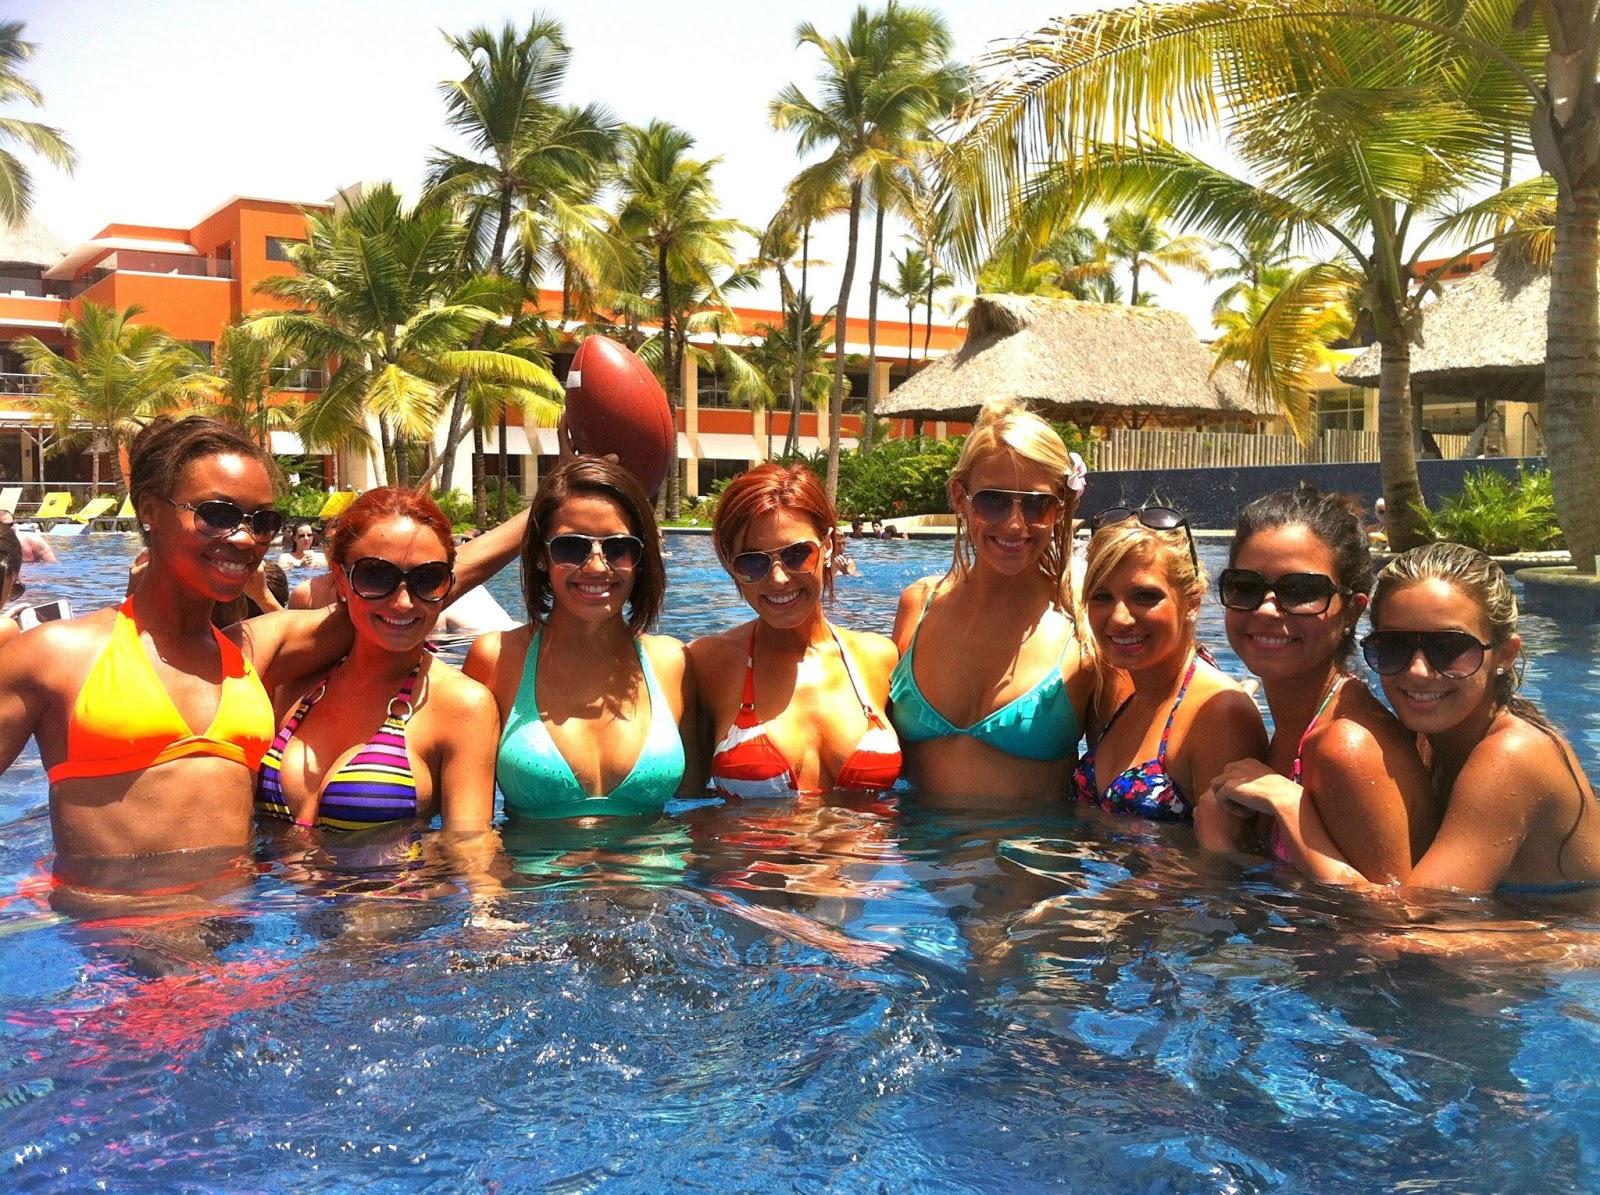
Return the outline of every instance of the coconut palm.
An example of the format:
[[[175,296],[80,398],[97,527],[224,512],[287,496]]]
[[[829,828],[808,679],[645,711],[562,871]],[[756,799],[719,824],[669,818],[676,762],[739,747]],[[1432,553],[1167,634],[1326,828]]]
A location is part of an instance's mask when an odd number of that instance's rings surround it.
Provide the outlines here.
[[[832,386],[831,371],[826,355],[832,345],[832,311],[815,317],[811,310],[809,300],[798,300],[786,306],[783,320],[778,324],[760,323],[754,331],[760,340],[747,350],[746,357],[750,364],[761,373],[774,393],[800,393],[802,403],[819,412],[826,411]],[[798,419],[792,409],[790,429],[786,438],[783,455],[789,457],[798,456]],[[769,422],[767,455],[772,456],[772,436]]]
[[[252,333],[244,323],[232,323],[223,329],[216,343],[209,372],[196,380],[199,392],[195,408],[200,413],[239,426],[263,449],[270,446],[271,431],[292,429],[303,403],[283,398],[274,400],[275,378],[288,369],[289,355],[281,348]]]
[[[1183,226],[1222,239],[1277,232],[1321,256],[1291,278],[1264,311],[1248,355],[1252,387],[1277,398],[1302,432],[1308,430],[1308,395],[1271,363],[1333,303],[1357,308],[1381,345],[1380,442],[1390,539],[1398,547],[1415,542],[1421,532],[1409,382],[1409,346],[1422,296],[1440,272],[1419,277],[1418,263],[1443,244],[1477,240],[1511,209],[1530,202],[1539,185],[1523,183],[1468,205],[1463,195],[1497,185],[1507,134],[1527,120],[1533,103],[1517,78],[1534,40],[1507,30],[1509,0],[1467,0],[1459,24],[1495,54],[1429,29],[1393,17],[1380,37],[1344,5],[1322,9],[1283,0],[1185,0],[1065,18],[999,54],[997,79],[947,163],[964,257],[1018,221],[1055,226],[1092,203],[1165,211]],[[1237,176],[1170,145],[1165,136],[1178,126],[1220,132],[1248,174]]]
[[[925,254],[914,248],[891,258],[895,272],[893,280],[883,284],[884,294],[907,305],[906,379],[910,379],[912,368],[913,342],[916,305],[923,301],[932,280],[932,272]]]
[[[379,184],[332,214],[307,215],[307,241],[291,250],[298,273],[270,276],[257,289],[296,305],[292,311],[260,314],[248,321],[249,329],[309,362],[337,363],[321,394],[303,409],[296,427],[308,447],[372,449],[368,420],[377,424],[382,453],[379,473],[399,484],[410,484],[409,443],[428,441],[448,395],[460,380],[502,383],[552,395],[563,393],[548,369],[512,353],[473,347],[484,325],[498,320],[516,300],[514,280],[458,273],[464,231],[447,210],[430,205],[407,211],[391,184]]]
[[[1110,215],[1106,221],[1105,249],[1108,258],[1127,267],[1130,281],[1128,303],[1137,306],[1149,301],[1149,296],[1140,292],[1141,273],[1147,269],[1169,285],[1172,280],[1171,269],[1183,269],[1209,278],[1210,270],[1206,254],[1209,244],[1203,237],[1191,235],[1170,236],[1152,212],[1126,209]]]
[[[0,21],[0,104],[21,101],[35,107],[43,107],[43,95],[22,75],[22,68],[37,49],[36,44],[23,40],[24,22]],[[0,117],[0,142],[19,145],[39,155],[56,167],[70,173],[75,167],[75,153],[59,129],[37,122],[11,117]],[[0,224],[9,225],[20,223],[32,206],[32,182],[29,169],[16,154],[7,149],[0,149]]]
[[[784,88],[768,107],[774,127],[795,129],[799,154],[824,148],[826,156],[807,170],[814,188],[844,186],[849,196],[847,246],[836,313],[841,332],[846,326],[859,244],[861,210],[870,183],[906,160],[905,138],[939,118],[962,81],[957,69],[941,63],[930,70],[930,57],[947,53],[947,40],[940,41],[942,24],[931,12],[891,4],[886,11],[874,13],[863,6],[854,10],[846,35],[828,37],[808,21],[797,28],[797,44],[816,48],[823,60],[815,101],[793,84]],[[842,343],[835,359],[834,386],[830,401],[827,489],[831,497],[837,494],[839,444],[845,388],[845,363]]]
[[[735,267],[733,237],[748,231],[737,222],[720,216],[710,173],[721,159],[699,161],[687,156],[695,141],[689,133],[666,122],[652,121],[649,125],[625,130],[625,158],[617,180],[621,203],[616,220],[619,231],[649,254],[662,328],[661,372],[673,418],[681,404],[682,326],[674,323],[681,287],[715,289],[714,270]],[[669,471],[665,501],[668,517],[677,517],[680,488],[678,468]]]
[[[1292,259],[1286,236],[1281,230],[1258,230],[1231,241],[1217,241],[1211,247],[1226,258],[1223,265],[1213,265],[1210,276],[1212,281],[1220,281],[1228,284],[1213,300],[1213,313],[1222,313],[1244,302],[1248,307],[1251,296],[1270,286],[1275,292],[1287,278]]]
[[[569,271],[616,252],[603,231],[604,214],[592,200],[602,173],[616,158],[618,123],[598,104],[580,108],[556,102],[570,64],[571,53],[558,19],[536,14],[523,32],[508,22],[498,33],[482,26],[446,40],[467,66],[464,77],[441,83],[449,125],[469,142],[472,157],[437,149],[429,166],[428,202],[452,205],[465,223],[465,261],[480,263],[482,271],[536,281],[545,267],[560,264],[565,284]],[[434,464],[448,490],[455,452],[465,434],[466,392],[463,382],[452,396],[444,451]],[[472,347],[482,347],[488,334],[486,325]]]
[[[32,373],[39,375],[38,395],[12,399],[49,420],[64,445],[95,443],[94,480],[98,484],[98,450],[116,454],[124,488],[128,484],[121,451],[155,416],[172,410],[205,392],[205,361],[194,349],[175,341],[159,328],[133,322],[143,311],[135,305],[119,311],[86,300],[79,314],[65,319],[62,326],[70,351],[63,355],[31,335],[16,341]]]

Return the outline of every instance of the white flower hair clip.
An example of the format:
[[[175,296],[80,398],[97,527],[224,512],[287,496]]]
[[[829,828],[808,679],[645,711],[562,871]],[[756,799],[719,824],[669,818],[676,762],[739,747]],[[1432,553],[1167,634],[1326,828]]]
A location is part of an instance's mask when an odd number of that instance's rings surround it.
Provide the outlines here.
[[[1086,487],[1086,481],[1087,467],[1082,457],[1077,452],[1069,452],[1069,468],[1065,481],[1066,487],[1075,494],[1081,495]]]

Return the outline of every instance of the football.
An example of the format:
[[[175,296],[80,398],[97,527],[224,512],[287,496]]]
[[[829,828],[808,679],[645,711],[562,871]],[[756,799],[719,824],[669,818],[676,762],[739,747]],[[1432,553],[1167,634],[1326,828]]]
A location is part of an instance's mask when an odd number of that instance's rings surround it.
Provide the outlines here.
[[[676,436],[665,392],[650,368],[632,350],[604,336],[591,335],[579,346],[566,381],[565,423],[575,449],[582,455],[615,455],[652,497],[659,490],[676,455]]]

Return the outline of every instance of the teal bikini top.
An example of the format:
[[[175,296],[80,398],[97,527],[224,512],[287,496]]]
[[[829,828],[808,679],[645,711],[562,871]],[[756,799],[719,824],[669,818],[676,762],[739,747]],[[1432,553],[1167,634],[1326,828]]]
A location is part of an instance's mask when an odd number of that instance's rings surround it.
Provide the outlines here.
[[[635,642],[650,701],[650,722],[643,748],[631,771],[610,793],[597,797],[584,792],[539,715],[536,685],[542,630],[530,642],[516,698],[500,740],[496,774],[507,812],[526,817],[553,818],[630,815],[659,812],[677,791],[685,771],[685,755],[680,733],[641,643]]]
[[[934,708],[923,695],[914,676],[914,662],[922,624],[933,596],[931,589],[920,616],[909,648],[894,670],[891,680],[891,721],[903,742],[916,743],[954,735],[967,735],[1001,752],[1021,758],[1043,761],[1064,759],[1073,755],[1082,734],[1060,670],[1070,643],[1069,637],[1052,668],[1029,690],[968,727],[957,727]]]

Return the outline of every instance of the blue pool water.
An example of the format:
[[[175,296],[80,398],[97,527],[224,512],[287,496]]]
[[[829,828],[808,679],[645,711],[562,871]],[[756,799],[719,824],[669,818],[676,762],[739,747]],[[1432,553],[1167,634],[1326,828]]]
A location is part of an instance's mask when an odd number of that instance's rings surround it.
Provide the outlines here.
[[[705,1190],[1446,1191],[1562,1191],[1600,1186],[1600,928],[1590,916],[1459,900],[1406,906],[1307,886],[1267,865],[1249,871],[1195,853],[1188,831],[1109,819],[1043,801],[1028,815],[963,815],[920,808],[915,797],[682,810],[658,821],[575,830],[544,826],[507,829],[499,893],[470,899],[429,856],[397,864],[395,851],[333,849],[324,857],[259,843],[256,872],[198,914],[70,923],[31,896],[49,841],[38,761],[23,759],[0,782],[0,1183],[8,1190]],[[1529,619],[1530,681],[1598,772],[1594,631]],[[902,584],[945,563],[946,544],[860,544],[861,578],[841,582],[837,617],[850,625],[887,629]],[[673,536],[667,631],[687,636],[746,617],[703,539]],[[55,568],[28,567],[34,591],[88,608],[119,593],[128,544],[108,537],[68,544]],[[1213,610],[1206,636],[1234,668]],[[493,588],[514,610],[516,578],[505,574]]]

